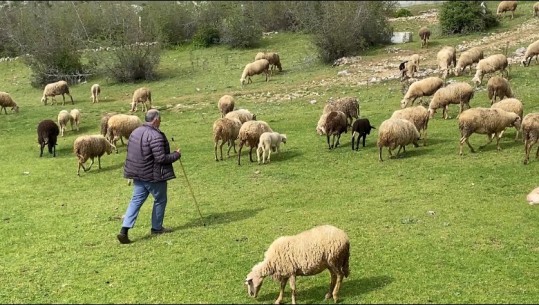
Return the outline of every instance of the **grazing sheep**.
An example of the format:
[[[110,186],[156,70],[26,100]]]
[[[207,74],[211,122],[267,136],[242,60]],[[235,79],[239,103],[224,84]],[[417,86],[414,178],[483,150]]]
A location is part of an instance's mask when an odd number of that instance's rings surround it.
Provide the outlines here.
[[[359,108],[359,103],[356,97],[344,97],[342,98],[331,101],[328,101],[323,110],[323,113],[328,113],[332,111],[342,111],[346,115],[347,121],[347,125],[351,127],[353,120],[359,118],[360,113]]]
[[[71,124],[72,127],[73,125],[73,118],[70,113],[66,110],[61,110],[58,115],[57,119],[60,130],[60,134],[63,138],[64,134],[64,132],[66,128],[68,122],[72,123]]]
[[[72,120],[71,127],[73,131],[73,123],[76,127],[77,131],[79,131],[79,127],[81,118],[81,114],[79,109],[72,109],[70,112],[71,118],[72,116]]]
[[[501,150],[499,143],[502,131],[511,126],[520,126],[521,118],[515,113],[496,108],[486,108],[479,107],[468,109],[462,112],[459,117],[459,127],[461,135],[460,141],[460,150],[459,154],[462,155],[463,144],[466,143],[473,154],[475,151],[469,142],[468,139],[473,133],[486,134],[489,140],[486,144],[480,147],[480,149],[491,143],[494,135],[497,141],[497,150]]]
[[[325,124],[326,124],[327,117],[329,113],[328,111],[328,113],[324,113],[321,115],[317,124],[316,131],[319,135],[323,135],[326,134]]]
[[[419,32],[419,36],[422,42],[421,44],[421,48],[425,47],[428,48],[428,41],[430,37],[431,33],[431,31],[426,27],[424,26],[420,28]]]
[[[97,103],[99,102],[98,98],[100,94],[101,90],[100,89],[100,85],[98,84],[93,84],[91,88],[91,95],[92,103]]]
[[[114,145],[116,149],[116,154],[118,151],[116,143],[119,138],[124,145],[122,137],[128,139],[133,130],[142,125],[143,123],[140,118],[135,115],[117,114],[110,117],[107,124],[107,140]]]
[[[484,58],[484,54],[482,49],[478,47],[473,47],[461,53],[456,64],[454,71],[455,76],[459,76],[459,74],[465,70],[468,66],[470,67],[469,72],[470,74],[472,71],[472,67],[473,63],[478,63],[479,61],[480,60]]]
[[[352,150],[354,150],[354,141],[357,134],[357,137],[356,152],[359,148],[359,146],[361,138],[363,138],[362,146],[365,147],[365,144],[366,136],[369,135],[371,130],[376,128],[370,124],[370,121],[366,118],[361,118],[356,120],[355,120],[352,126],[352,140],[351,138],[352,146]]]
[[[115,112],[111,112],[103,115],[100,121],[100,134],[106,137],[107,136],[108,122],[109,118],[114,115],[118,113]]]
[[[418,68],[418,66],[413,62],[409,60],[404,62],[399,65],[399,68],[401,72],[401,81],[407,78],[411,78],[414,77],[414,73],[417,72]]]
[[[47,84],[44,89],[43,94],[41,101],[44,105],[48,105],[47,104],[48,97],[51,97],[51,105],[52,105],[56,102],[55,100],[55,96],[58,95],[62,95],[63,99],[63,104],[61,105],[65,105],[65,94],[67,94],[71,99],[72,104],[74,104],[73,98],[72,97],[70,93],[68,83],[62,80],[57,82]]]
[[[405,153],[405,146],[411,144],[418,148],[418,142],[420,138],[419,132],[413,123],[404,119],[391,118],[384,121],[379,127],[377,146],[379,149],[379,161],[383,161],[382,156],[382,148],[387,147],[391,158],[393,158],[392,150],[399,146],[399,149],[396,156],[397,158],[402,148]]]
[[[97,157],[98,159],[98,168],[101,169],[100,160],[101,156],[105,154],[109,155],[116,147],[112,144],[103,136],[99,134],[100,135],[83,135],[76,138],[73,145],[73,150],[78,160],[78,166],[77,175],[80,176],[80,172],[81,166],[85,172],[90,170],[94,162],[94,158]],[[89,159],[91,160],[90,166],[87,168],[84,167],[84,163]]]
[[[315,275],[327,269],[331,275],[329,291],[325,294],[325,299],[333,298],[335,304],[338,299],[338,295],[343,278],[349,276],[350,241],[345,231],[330,225],[321,225],[292,236],[283,236],[276,239],[264,254],[264,260],[256,264],[246,278],[245,282],[247,286],[249,296],[256,298],[266,276],[272,276],[275,281],[280,281],[280,294],[274,303],[279,305],[282,301],[284,292],[288,279],[290,281],[292,304],[296,304],[296,276],[306,276]]]
[[[326,120],[325,127],[326,134],[328,147],[330,150],[339,146],[340,144],[340,139],[342,132],[347,133],[348,125],[347,121],[347,117],[345,113],[341,111],[331,111],[328,115]],[[330,137],[333,136],[332,143],[330,146]],[[337,138],[337,142],[335,144],[335,138]]]
[[[249,154],[250,160],[253,163],[252,153],[253,149],[257,149],[259,143],[259,139],[261,135],[265,132],[274,132],[267,123],[263,121],[259,121],[251,120],[243,123],[239,131],[238,138],[240,142],[239,144],[238,157],[238,165],[241,165],[240,160],[242,147],[247,144],[250,148]]]
[[[533,6],[533,15],[534,17],[538,17],[539,15],[539,2],[536,2]]]
[[[394,111],[391,117],[392,118],[406,119],[413,123],[419,132],[421,137],[423,138],[423,146],[426,146],[427,138],[427,130],[429,119],[429,111],[424,106],[418,105],[419,106],[410,107]]]
[[[465,104],[469,109],[470,107],[469,102],[474,95],[474,90],[471,85],[465,82],[456,82],[450,84],[447,86],[438,90],[433,96],[428,109],[429,113],[429,117],[432,118],[436,112],[437,109],[442,108],[443,112],[442,114],[444,119],[448,119],[448,106],[451,104],[459,104],[459,114],[463,112]]]
[[[411,84],[406,93],[404,97],[401,101],[401,108],[407,107],[409,103],[413,104],[416,99],[425,96],[431,96],[439,89],[443,86],[444,82],[441,78],[437,77],[430,77],[417,81]]]
[[[539,40],[537,40],[529,45],[526,50],[522,64],[525,66],[529,66],[532,58],[535,56],[536,63],[538,62],[539,52]]]
[[[234,110],[235,103],[234,102],[234,98],[230,95],[224,95],[219,99],[218,104],[218,108],[221,114],[221,118],[222,118],[228,113]]]
[[[270,64],[271,70],[274,70],[276,66],[277,67],[281,73],[282,69],[282,65],[281,67],[280,57],[278,53],[270,52],[267,53],[263,52],[258,52],[256,56],[255,57],[255,61],[260,59],[264,59],[268,60]]]
[[[260,165],[260,157],[262,154],[262,164],[264,164],[266,159],[269,164],[270,162],[271,152],[280,152],[280,143],[287,143],[287,138],[286,134],[282,134],[275,132],[264,132],[260,137],[258,146],[257,151],[257,160]],[[265,157],[267,153],[267,158]]]
[[[53,121],[49,119],[47,119],[40,122],[37,127],[38,141],[40,145],[40,157],[42,157],[45,145],[47,145],[49,153],[53,154],[53,157],[55,157],[56,150],[55,147],[57,144],[57,138],[59,134],[59,128],[57,124]]]
[[[269,79],[269,61],[265,59],[260,59],[248,64],[245,67],[242,73],[242,75],[240,79],[241,86],[243,87],[247,76],[247,84],[252,83],[251,76],[256,75],[263,73],[265,74],[266,78],[266,83]]]
[[[521,101],[515,98],[508,98],[501,100],[491,105],[491,108],[497,108],[502,109],[506,111],[515,113],[516,114],[521,118],[523,118],[523,105]],[[516,132],[515,140],[517,140],[519,135],[519,131],[522,127],[519,125],[515,125],[516,131]],[[504,131],[502,131],[499,136],[502,137]]]
[[[492,73],[496,71],[501,70],[502,76],[506,74],[505,78],[508,78],[508,72],[506,69],[508,65],[508,61],[506,56],[502,54],[495,54],[490,56],[479,61],[476,67],[476,74],[472,80],[476,85],[480,85],[482,82],[483,76],[488,73]]]
[[[235,144],[235,140],[237,139],[242,123],[236,118],[231,119],[227,118],[220,118],[215,121],[213,125],[213,137],[214,143],[215,161],[218,161],[217,154],[217,150],[218,142],[221,141],[220,148],[220,160],[223,160],[223,155],[222,148],[224,143],[228,143],[228,147],[227,156],[230,157],[230,150],[233,146],[236,153]]]
[[[514,97],[508,81],[502,77],[498,76],[492,76],[487,83],[487,87],[488,97],[491,102],[491,106],[495,102],[497,97],[501,100],[505,97],[510,97],[508,98]]]
[[[451,70],[451,66],[455,67],[456,65],[456,51],[454,47],[448,46],[444,46],[437,54],[437,58],[438,66],[441,73],[442,71],[442,78],[445,80],[448,74]]]
[[[525,153],[524,164],[528,164],[530,151],[533,145],[538,141],[539,137],[539,113],[528,113],[524,118],[521,125],[522,133],[523,138],[524,142]],[[536,152],[536,160],[539,156],[539,146]]]
[[[5,92],[0,92],[0,111],[1,113],[2,108],[7,116],[7,112],[6,108],[8,107],[12,107],[11,110],[18,114],[19,110],[19,107],[13,100],[9,94]]]
[[[152,100],[151,91],[150,89],[145,87],[140,87],[142,88],[139,88],[134,91],[132,99],[130,112],[136,112],[137,110],[137,104],[142,103],[142,111],[146,113],[147,110],[152,108]],[[149,102],[149,108],[147,107],[146,102]]]
[[[514,11],[516,10],[517,6],[517,1],[501,1],[498,6],[497,11],[497,15],[498,17],[502,15],[500,14],[507,12],[511,12],[511,19],[513,19],[514,15]]]
[[[245,109],[237,109],[239,110],[234,110],[228,113],[224,116],[225,118],[234,119],[238,119],[242,124],[248,121],[252,120],[256,120],[256,115],[250,112],[249,110]]]

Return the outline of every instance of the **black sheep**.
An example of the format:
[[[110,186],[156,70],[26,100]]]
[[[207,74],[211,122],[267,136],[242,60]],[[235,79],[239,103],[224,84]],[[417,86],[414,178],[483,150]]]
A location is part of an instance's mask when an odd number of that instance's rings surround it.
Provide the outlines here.
[[[355,149],[358,150],[359,148],[360,140],[362,136],[363,138],[363,147],[365,147],[365,143],[366,135],[370,134],[371,129],[377,129],[373,126],[371,126],[370,121],[366,118],[362,118],[355,120],[352,126],[352,150],[354,150],[354,146],[354,142],[356,134],[358,135],[357,140],[356,148]]]
[[[41,121],[38,125],[37,129],[38,137],[38,142],[40,145],[40,157],[42,157],[45,145],[48,145],[48,149],[49,153],[53,154],[54,158],[56,150],[55,147],[57,143],[57,138],[59,134],[59,126],[53,121],[48,119]]]

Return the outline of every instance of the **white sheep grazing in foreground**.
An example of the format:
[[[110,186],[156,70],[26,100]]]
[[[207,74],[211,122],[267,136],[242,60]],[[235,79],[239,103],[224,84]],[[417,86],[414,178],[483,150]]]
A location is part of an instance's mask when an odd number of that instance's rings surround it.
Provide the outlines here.
[[[119,138],[124,145],[122,137],[124,137],[128,140],[131,133],[135,129],[143,124],[140,118],[135,115],[117,114],[110,117],[107,124],[107,140],[111,142],[116,148],[116,154],[118,151],[116,143]]]
[[[523,105],[521,101],[515,98],[507,98],[499,101],[491,105],[491,108],[497,108],[502,109],[506,111],[515,113],[516,114],[521,118],[523,118]],[[522,127],[519,125],[515,125],[516,131],[515,140],[517,140],[519,135],[519,131]],[[502,137],[504,131],[502,131],[499,136]]]
[[[257,151],[257,160],[259,165],[261,157],[262,155],[262,164],[264,164],[266,160],[270,163],[271,152],[280,152],[280,143],[287,143],[287,138],[286,134],[282,134],[275,132],[264,132],[260,137],[258,146]]]
[[[225,118],[234,119],[238,119],[242,124],[248,121],[252,120],[256,120],[256,114],[254,114],[248,110],[246,109],[239,109],[231,111],[224,116]]]
[[[462,52],[457,61],[454,71],[455,76],[459,76],[461,72],[465,72],[463,71],[469,66],[470,67],[469,71],[471,74],[472,70],[472,65],[479,62],[479,60],[483,59],[484,55],[483,50],[479,47],[473,47],[463,52]]]
[[[276,239],[264,254],[264,260],[256,264],[247,276],[245,281],[249,296],[256,298],[266,276],[272,276],[275,281],[280,281],[280,293],[274,304],[281,304],[287,282],[290,281],[292,304],[296,304],[296,276],[306,276],[315,275],[327,269],[331,275],[329,291],[325,294],[325,299],[333,298],[335,304],[338,299],[338,295],[343,279],[349,276],[350,246],[350,241],[345,231],[330,225],[321,225],[292,236],[283,236]]]
[[[522,64],[525,66],[529,66],[532,58],[535,56],[536,63],[538,62],[539,52],[539,40],[537,40],[529,45],[526,50]]]
[[[360,113],[359,108],[359,103],[356,97],[344,97],[332,101],[328,101],[324,107],[323,113],[328,113],[334,111],[342,111],[346,115],[347,121],[348,126],[352,126],[353,120],[359,118]]]
[[[137,110],[137,104],[142,103],[142,111],[146,113],[147,110],[152,108],[152,100],[151,91],[150,89],[145,87],[140,87],[142,88],[139,88],[134,91],[132,99],[130,112],[136,112]],[[146,103],[147,101],[149,104],[149,109]]]
[[[91,88],[91,95],[92,103],[98,103],[99,101],[98,96],[99,98],[100,92],[101,94],[100,85],[98,84],[93,84]]]
[[[260,59],[248,64],[245,67],[242,73],[242,75],[240,79],[241,86],[243,87],[247,79],[247,84],[252,83],[251,76],[257,75],[263,73],[265,74],[266,78],[266,83],[269,79],[269,61],[265,59]]]
[[[263,121],[259,121],[251,120],[243,123],[240,129],[238,136],[239,143],[238,158],[238,165],[241,165],[240,160],[242,147],[247,144],[250,148],[249,154],[250,160],[253,163],[252,153],[253,149],[257,149],[258,148],[260,136],[265,132],[274,132],[267,123]]]
[[[501,100],[506,97],[513,98],[513,93],[511,89],[510,85],[508,81],[502,77],[498,76],[492,76],[487,83],[487,87],[488,97],[491,102],[491,106],[495,102],[497,97]]]
[[[58,123],[60,131],[60,136],[64,137],[64,133],[68,122],[72,124],[70,125],[73,126],[73,118],[67,110],[61,110],[58,115],[57,118]]]
[[[442,108],[443,110],[442,115],[444,119],[448,119],[448,108],[450,104],[459,104],[459,115],[464,109],[464,107],[470,108],[469,102],[474,95],[474,90],[471,85],[465,82],[456,82],[450,84],[447,86],[438,90],[433,96],[429,105],[428,109],[430,118],[432,118],[436,112],[437,109]]]
[[[508,61],[506,56],[502,54],[495,54],[490,56],[479,61],[476,67],[476,74],[472,80],[476,85],[480,85],[482,82],[483,76],[488,73],[492,73],[497,71],[501,71],[503,77],[505,71],[505,78],[508,78],[508,72],[506,69],[508,66]]]
[[[497,141],[497,150],[501,150],[499,143],[502,131],[511,126],[520,126],[521,118],[515,113],[496,108],[486,108],[479,107],[468,109],[462,112],[459,117],[459,128],[461,135],[459,142],[460,144],[460,150],[459,154],[463,155],[462,149],[465,142],[468,146],[473,154],[475,151],[468,140],[473,133],[486,134],[489,140],[486,144],[480,147],[480,149],[491,143],[494,135]]]
[[[377,146],[379,149],[379,161],[383,161],[382,156],[382,147],[388,147],[390,158],[393,158],[392,150],[399,146],[399,149],[396,155],[397,158],[402,148],[405,153],[405,146],[411,144],[418,148],[418,142],[420,138],[419,132],[413,123],[408,120],[395,118],[391,118],[384,121],[380,126],[378,135]]]
[[[73,130],[73,126],[74,124],[76,128],[78,132],[81,120],[81,114],[79,109],[72,109],[70,112],[70,114],[73,120],[72,119],[71,126],[72,130]]]
[[[271,68],[271,70],[274,70],[276,66],[278,68],[281,73],[282,69],[282,65],[281,67],[280,57],[278,53],[270,52],[264,53],[266,52],[258,52],[255,57],[255,61],[261,59],[265,59],[269,61]]]
[[[98,168],[101,170],[100,159],[105,153],[110,154],[114,148],[116,149],[114,145],[112,144],[101,135],[83,135],[76,138],[73,145],[73,150],[77,157],[78,161],[78,166],[77,175],[80,176],[80,172],[81,166],[85,172],[90,170],[94,162],[94,158],[97,157],[98,159]],[[84,167],[84,163],[89,159],[91,160],[90,166],[87,168]]]
[[[218,161],[217,152],[217,146],[221,140],[220,149],[220,160],[223,161],[223,153],[222,148],[225,143],[228,143],[228,147],[227,156],[230,157],[230,150],[233,146],[236,153],[235,144],[235,140],[237,139],[242,123],[236,118],[231,119],[227,118],[220,118],[215,121],[213,125],[213,137],[214,143],[215,161]]]
[[[394,111],[391,117],[392,118],[406,119],[412,122],[419,132],[422,139],[423,137],[423,146],[427,146],[427,130],[429,119],[429,111],[423,105],[417,105],[419,106],[410,107]]]
[[[439,89],[444,85],[444,81],[438,77],[429,77],[424,79],[417,81],[411,84],[401,102],[401,108],[407,107],[409,103],[413,104],[416,99],[425,96],[431,96]]]
[[[538,17],[539,15],[539,2],[536,2],[533,6],[533,15],[534,17]]]
[[[218,101],[218,108],[221,114],[221,118],[222,118],[228,113],[234,110],[235,102],[234,103],[234,98],[230,95],[223,95]]]
[[[65,105],[65,94],[67,94],[71,99],[72,104],[74,104],[73,98],[72,97],[70,93],[68,83],[62,80],[57,82],[47,84],[44,89],[43,94],[41,101],[44,105],[48,105],[47,104],[48,97],[51,97],[51,104],[52,106],[55,102],[55,96],[58,95],[62,95],[63,99],[63,104],[61,105]]]
[[[431,33],[431,32],[427,27],[423,26],[424,27],[421,27],[418,33],[420,38],[422,42],[421,44],[421,48],[425,47],[428,48],[428,41],[430,37]]]
[[[529,155],[532,147],[539,139],[539,113],[528,113],[524,118],[521,125],[522,133],[523,138],[524,142],[525,153],[524,164],[528,164],[529,159]],[[539,156],[539,146],[536,152],[536,160]]]
[[[0,92],[0,111],[1,113],[2,108],[7,116],[7,112],[6,108],[9,107],[13,107],[10,109],[16,113],[20,112],[19,111],[19,107],[16,103],[11,97],[8,93],[4,92]]]
[[[507,12],[511,12],[511,19],[513,19],[514,15],[514,11],[516,10],[517,6],[517,1],[501,1],[498,6],[497,9],[497,13],[496,13],[498,17],[502,15],[500,14]]]
[[[448,74],[451,70],[452,65],[454,68],[456,65],[456,51],[454,47],[448,46],[444,46],[437,54],[437,61],[439,69],[442,74],[442,78],[445,80]]]

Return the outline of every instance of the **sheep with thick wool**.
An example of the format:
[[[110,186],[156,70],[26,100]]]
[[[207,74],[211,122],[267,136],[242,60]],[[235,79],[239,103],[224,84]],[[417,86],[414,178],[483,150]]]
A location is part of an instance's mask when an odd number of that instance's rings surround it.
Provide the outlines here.
[[[388,147],[388,151],[391,158],[393,158],[392,150],[398,146],[399,149],[396,155],[397,158],[402,148],[405,153],[405,146],[411,144],[418,148],[418,142],[420,138],[419,132],[413,123],[405,119],[391,118],[384,121],[379,127],[377,146],[379,149],[379,161],[383,161],[382,156],[382,147]]]
[[[362,143],[363,147],[365,147],[366,136],[369,135],[372,129],[376,129],[375,126],[371,126],[369,119],[365,118],[360,118],[356,120],[355,120],[352,125],[352,136],[351,140],[352,146],[352,150],[354,150],[354,144],[356,136],[357,136],[357,142],[355,150],[357,151],[359,148],[361,138],[363,138],[363,142]]]
[[[508,73],[507,69],[508,65],[508,61],[506,56],[502,54],[495,54],[490,56],[479,61],[476,67],[476,72],[474,77],[472,80],[476,85],[480,85],[482,82],[483,76],[488,73],[493,73],[497,71],[501,71],[503,77],[505,71],[505,78],[508,78]]]
[[[228,147],[227,156],[230,157],[230,150],[233,146],[235,152],[236,152],[235,145],[235,140],[237,139],[242,123],[236,118],[231,119],[224,117],[216,120],[213,125],[213,135],[214,145],[215,161],[219,161],[217,154],[217,146],[219,145],[220,151],[220,160],[223,161],[223,152],[222,148],[225,143],[228,143]],[[221,141],[220,146],[219,141]]]
[[[72,121],[71,127],[73,131],[73,125],[75,126],[77,131],[79,131],[79,129],[81,121],[81,113],[79,109],[72,109],[70,112],[70,114],[73,120]]]
[[[497,108],[486,108],[479,107],[475,108],[471,108],[464,111],[460,114],[458,124],[461,135],[459,142],[460,144],[460,150],[459,154],[462,155],[463,146],[466,142],[472,153],[476,152],[469,142],[469,138],[473,133],[486,134],[489,141],[484,145],[479,147],[480,149],[492,142],[493,137],[496,137],[497,143],[497,150],[501,150],[499,143],[501,135],[505,128],[513,126],[514,127],[520,126],[521,119],[517,114]]]
[[[409,87],[405,95],[401,101],[401,108],[405,108],[411,103],[412,106],[414,102],[417,98],[421,98],[424,96],[431,96],[439,89],[444,86],[444,81],[438,77],[429,77],[424,79],[413,82]]]
[[[330,111],[327,116],[324,128],[325,129],[328,147],[330,150],[339,146],[340,144],[340,138],[342,133],[347,133],[348,127],[347,117],[345,113],[341,111]],[[330,137],[333,136],[331,145],[330,142]],[[337,139],[336,143],[335,141],[336,137]]]
[[[128,139],[133,130],[142,125],[143,123],[140,118],[135,115],[117,114],[110,117],[107,123],[107,139],[115,146],[116,154],[118,151],[116,143],[119,138],[123,144],[122,136]]]
[[[266,163],[265,160],[270,164],[271,151],[275,152],[280,153],[280,144],[282,143],[286,144],[287,140],[286,134],[281,134],[277,132],[264,132],[260,137],[258,146],[257,151],[257,161],[259,165],[262,158],[262,164]]]
[[[498,17],[501,16],[501,15],[503,12],[505,17],[505,12],[511,12],[511,19],[513,19],[514,15],[514,11],[516,10],[517,6],[517,1],[501,1],[498,6],[497,9],[497,13],[496,13]]]
[[[240,161],[241,157],[241,150],[244,145],[249,145],[250,149],[249,153],[250,161],[253,162],[252,153],[253,149],[257,149],[258,148],[260,136],[265,132],[273,132],[267,122],[261,121],[250,120],[242,124],[238,134],[239,145],[238,156],[238,165],[241,165]]]
[[[80,172],[81,166],[85,172],[90,170],[94,162],[94,158],[97,157],[98,161],[98,168],[101,170],[100,159],[105,153],[108,155],[112,153],[113,149],[115,150],[117,148],[112,144],[103,136],[99,134],[100,135],[83,135],[76,138],[73,145],[73,150],[78,160],[78,166],[77,175],[80,176]],[[90,158],[91,162],[88,168],[84,167],[84,163]]]
[[[428,48],[428,41],[430,37],[431,33],[431,31],[426,27],[424,26],[420,28],[418,33],[421,40],[421,48],[425,47]]]
[[[524,118],[521,125],[522,135],[524,142],[525,153],[524,164],[528,164],[529,159],[529,155],[532,147],[539,139],[539,113],[528,113]],[[539,146],[536,152],[536,160],[539,156]]]
[[[344,97],[332,101],[328,101],[324,107],[323,113],[328,113],[334,111],[341,111],[346,115],[347,121],[348,126],[352,126],[353,120],[359,118],[360,113],[358,100],[354,97]]]
[[[98,103],[99,101],[99,96],[101,92],[100,85],[98,84],[93,84],[91,87],[91,95],[92,103]]]
[[[392,118],[406,119],[413,123],[419,132],[422,139],[423,137],[423,146],[427,146],[427,131],[429,119],[429,111],[423,105],[417,105],[419,106],[410,107],[394,111],[391,117]]]
[[[253,113],[246,109],[238,109],[227,113],[224,117],[226,118],[233,119],[238,119],[242,124],[248,121],[252,120],[256,120],[256,114]]]
[[[439,69],[442,74],[442,78],[445,80],[448,74],[451,70],[451,67],[455,67],[456,65],[456,51],[454,47],[450,46],[444,46],[437,54],[437,60]]]
[[[57,138],[60,132],[58,125],[54,121],[47,119],[40,122],[37,127],[38,141],[40,148],[40,157],[42,157],[45,145],[47,145],[49,153],[55,157],[56,153]]]
[[[473,72],[472,71],[472,65],[480,60],[484,58],[484,54],[483,50],[479,47],[473,47],[461,53],[456,63],[454,71],[455,76],[459,76],[461,72],[463,72],[469,65],[469,73]]]
[[[338,294],[344,278],[349,276],[350,246],[350,241],[345,231],[330,225],[321,225],[292,236],[283,236],[276,239],[265,252],[263,261],[256,264],[247,276],[245,282],[249,296],[256,298],[263,283],[264,277],[271,276],[280,283],[280,294],[274,303],[278,305],[282,302],[287,281],[290,281],[292,304],[296,304],[296,277],[315,275],[327,269],[331,275],[329,291],[325,295],[325,299],[333,298],[334,302],[338,302]]]
[[[67,94],[71,99],[72,104],[74,104],[73,98],[72,97],[70,93],[68,83],[62,80],[57,82],[47,84],[44,89],[42,99],[41,97],[41,101],[44,105],[48,105],[47,104],[48,97],[51,97],[51,105],[52,105],[56,102],[55,100],[55,96],[60,95],[62,95],[63,99],[63,101],[62,105],[65,105],[65,94]]]
[[[521,101],[515,98],[505,98],[491,105],[491,108],[497,108],[502,109],[506,111],[515,113],[516,114],[521,118],[523,118],[523,105]],[[516,132],[515,139],[516,140],[517,140],[519,135],[519,131],[522,127],[519,125],[515,125]],[[502,137],[504,131],[502,131],[499,136]]]
[[[71,123],[72,128],[73,130],[73,118],[70,113],[66,110],[61,110],[58,115],[57,118],[58,123],[60,130],[60,136],[64,137],[65,128],[66,130],[67,123]]]
[[[328,113],[323,113],[320,117],[318,122],[317,123],[316,130],[317,134],[322,135],[326,134],[325,126],[327,118],[328,114],[329,116],[329,111]]]
[[[234,100],[233,96],[229,95],[223,95],[218,101],[218,108],[222,118],[228,113],[234,110],[235,103]]]
[[[513,93],[511,89],[510,85],[508,81],[502,77],[498,76],[492,76],[487,83],[487,89],[488,97],[491,102],[491,106],[495,102],[497,97],[501,100],[506,97],[513,98]]]
[[[535,56],[536,63],[538,62],[539,52],[539,40],[537,40],[529,45],[526,50],[525,52],[524,59],[521,63],[525,66],[529,66],[532,58]]]
[[[140,87],[142,88],[139,88],[134,91],[132,99],[130,112],[136,112],[137,110],[137,106],[140,102],[142,105],[142,111],[146,113],[147,110],[152,108],[152,98],[151,91],[149,88],[145,87]],[[149,109],[146,103],[148,102],[149,104]]]
[[[465,82],[456,82],[450,84],[447,86],[438,90],[433,96],[429,105],[428,109],[429,113],[429,117],[432,118],[436,112],[436,110],[442,108],[443,110],[442,115],[444,119],[448,119],[448,108],[450,104],[459,104],[459,115],[464,109],[464,107],[470,108],[469,102],[473,98],[474,94],[474,90],[472,86]]]
[[[255,57],[255,61],[260,59],[264,59],[268,60],[272,71],[273,70],[274,70],[276,66],[280,72],[282,71],[282,67],[279,54],[274,52],[258,52]]]
[[[106,137],[107,135],[108,123],[108,119],[109,121],[110,117],[118,113],[114,112],[108,112],[110,113],[106,113],[101,117],[100,122],[100,134]]]
[[[269,68],[270,62],[266,59],[260,59],[248,64],[245,67],[243,71],[241,76],[240,81],[242,88],[245,83],[247,80],[247,84],[252,83],[251,76],[257,75],[263,73],[265,74],[266,78],[266,83],[269,79]]]
[[[16,113],[20,112],[19,111],[19,107],[17,104],[8,93],[4,92],[0,92],[0,111],[1,113],[2,108],[7,116],[7,107],[11,107],[11,110]]]

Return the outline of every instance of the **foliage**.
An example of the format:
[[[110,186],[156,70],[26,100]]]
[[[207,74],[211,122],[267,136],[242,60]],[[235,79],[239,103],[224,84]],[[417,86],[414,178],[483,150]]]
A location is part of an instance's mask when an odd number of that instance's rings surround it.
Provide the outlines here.
[[[162,44],[169,46],[173,46],[183,44],[189,42],[195,34],[197,22],[195,18],[193,4],[189,2],[183,2],[179,4],[173,1],[150,1],[145,5],[141,15],[145,23],[153,23],[154,26],[160,34]]]
[[[465,34],[484,31],[489,29],[498,25],[499,22],[489,9],[483,9],[481,6],[481,1],[453,1],[445,1],[440,9],[439,18],[440,25],[443,34],[449,35],[458,33]]]
[[[401,17],[408,17],[413,16],[412,12],[409,10],[405,8],[399,8],[395,13],[394,17],[398,18]]]
[[[259,46],[262,35],[262,29],[257,21],[254,17],[252,10],[252,5],[241,4],[230,7],[225,18],[222,21],[221,31],[220,35],[221,39],[221,43],[233,48],[250,48]]]
[[[208,47],[213,44],[215,44],[219,42],[219,32],[217,29],[208,27],[204,27],[198,29],[192,40],[192,44],[196,47],[204,47],[204,48]]]

